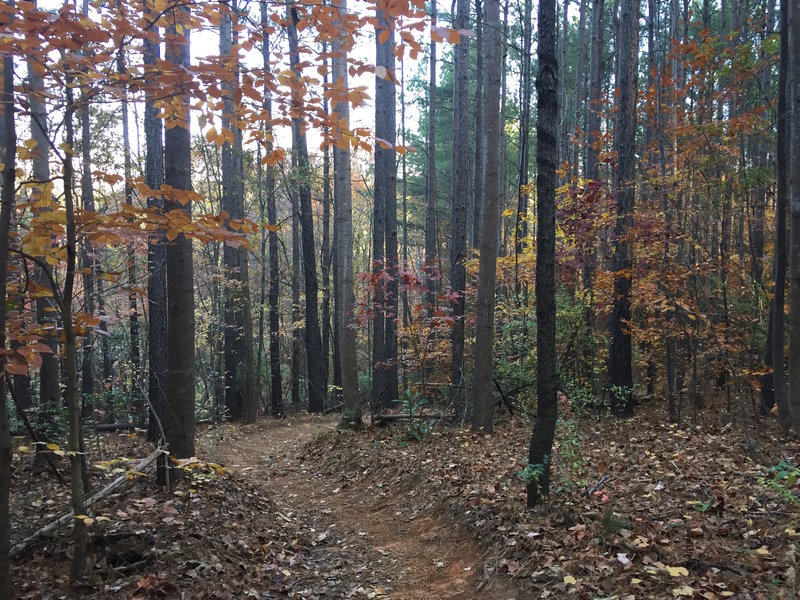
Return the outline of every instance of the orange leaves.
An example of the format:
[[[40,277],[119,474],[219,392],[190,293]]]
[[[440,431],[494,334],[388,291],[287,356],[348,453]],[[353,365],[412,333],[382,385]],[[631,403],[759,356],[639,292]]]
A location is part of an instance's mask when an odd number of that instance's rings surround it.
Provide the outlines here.
[[[431,26],[431,37],[435,42],[440,43],[446,40],[451,44],[456,44],[460,43],[461,37],[464,36],[468,37],[473,35],[471,31],[467,30],[457,30],[445,27],[437,26]]]

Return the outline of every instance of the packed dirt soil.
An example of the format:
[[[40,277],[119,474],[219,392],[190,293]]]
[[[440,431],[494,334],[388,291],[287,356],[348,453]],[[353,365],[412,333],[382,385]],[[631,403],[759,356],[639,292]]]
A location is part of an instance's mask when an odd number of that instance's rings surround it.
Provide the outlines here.
[[[37,538],[14,559],[15,592],[19,598],[389,598],[404,599],[621,598],[795,598],[798,592],[797,564],[800,541],[800,447],[768,420],[743,426],[713,415],[681,428],[666,423],[665,415],[643,409],[635,419],[619,422],[607,417],[574,419],[567,410],[559,427],[559,442],[551,460],[553,482],[549,502],[533,511],[526,510],[523,472],[531,423],[517,416],[499,422],[493,436],[473,435],[467,429],[436,423],[431,433],[400,423],[356,432],[337,430],[338,417],[302,415],[278,421],[266,419],[252,425],[203,426],[197,435],[197,456],[171,491],[157,487],[153,472],[131,473],[131,464],[153,451],[138,434],[103,434],[87,444],[96,489],[126,472],[132,480],[96,504],[90,514],[90,558],[84,581],[69,583],[69,528]],[[17,452],[12,492],[15,543],[66,511],[69,490],[47,470],[33,470],[30,453]]]

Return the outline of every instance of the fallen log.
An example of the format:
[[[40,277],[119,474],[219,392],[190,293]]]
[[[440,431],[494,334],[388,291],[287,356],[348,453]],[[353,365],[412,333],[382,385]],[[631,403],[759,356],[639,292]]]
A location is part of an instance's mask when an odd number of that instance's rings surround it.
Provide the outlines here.
[[[128,431],[131,431],[137,428],[135,425],[126,423],[105,423],[101,424],[97,424],[95,427],[96,431],[101,432]]]
[[[323,409],[322,414],[326,415],[337,411],[343,408],[344,404],[340,402],[334,405],[327,407]]]
[[[15,558],[24,551],[27,547],[41,536],[56,530],[60,527],[70,522],[74,517],[74,513],[70,511],[39,529],[30,536],[26,538],[11,548],[10,557]],[[98,501],[123,485],[126,482],[131,480],[125,475],[121,475],[109,484],[88,498],[87,507]],[[156,460],[159,455],[167,453],[161,448],[159,448],[150,455],[134,466],[134,472],[141,472]]]
[[[455,418],[455,416],[450,416],[439,413],[432,413],[428,414],[384,414],[375,415],[374,418],[377,421],[396,421],[418,419],[431,419],[438,420],[450,418]]]

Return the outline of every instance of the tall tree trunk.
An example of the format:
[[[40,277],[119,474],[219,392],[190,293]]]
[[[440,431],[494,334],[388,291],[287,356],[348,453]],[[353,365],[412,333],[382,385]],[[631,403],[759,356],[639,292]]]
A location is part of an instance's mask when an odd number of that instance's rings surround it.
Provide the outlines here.
[[[225,405],[231,419],[254,422],[257,415],[257,404],[253,379],[253,345],[248,256],[247,248],[243,245],[233,246],[225,243],[223,254],[226,276],[224,318],[225,322],[224,343],[225,365]],[[232,52],[232,47],[237,43],[235,25],[239,21],[236,0],[227,0],[222,11],[220,30],[220,55],[226,62],[226,71],[232,75],[223,84],[224,93],[222,126],[233,132],[233,144],[226,142],[222,148],[223,209],[231,220],[241,221],[245,217],[242,136],[242,130],[235,113],[234,98],[239,88],[239,67],[238,52]]]
[[[425,225],[425,302],[429,310],[435,306],[440,277],[438,272],[437,251],[438,240],[437,223],[437,188],[436,151],[436,45],[433,35],[433,31],[437,24],[436,5],[436,0],[431,0],[430,6],[431,28],[431,35],[429,65],[427,159],[426,200]]]
[[[478,293],[476,319],[475,365],[473,374],[475,394],[472,417],[472,431],[477,432],[491,433],[493,429],[493,348],[497,245],[497,232],[499,186],[500,90],[502,68],[501,59],[501,39],[499,9],[499,0],[485,0],[486,13],[485,54],[487,79],[484,100],[484,122],[487,132],[486,163],[478,280]]]
[[[667,273],[671,267],[671,249],[673,233],[673,212],[666,183],[667,179],[667,163],[665,145],[662,74],[664,70],[663,65],[658,64],[656,81],[657,101],[656,113],[657,117],[657,136],[660,172],[662,183],[662,210],[664,214],[664,236],[662,266],[662,272]],[[672,328],[674,314],[668,314],[666,318],[668,323],[664,333],[665,363],[665,372],[669,418],[671,422],[678,422],[678,416],[677,405],[675,401],[675,345]],[[676,39],[676,29],[671,26],[670,35],[670,43],[674,43]],[[659,1],[655,0],[655,19],[659,17]],[[668,298],[671,293],[668,284],[664,282],[663,287]]]
[[[638,3],[633,0],[621,0],[617,61],[619,99],[614,131],[614,146],[618,156],[613,183],[617,206],[617,212],[612,270],[614,274],[614,304],[609,326],[611,338],[608,365],[612,412],[619,417],[631,416],[633,412],[631,335],[627,324],[631,319],[632,241],[627,237],[633,226],[633,211],[635,192],[635,160],[636,102],[638,63],[638,30],[639,10]]]
[[[600,112],[602,108],[603,64],[604,0],[592,0],[591,45],[589,75],[589,99],[586,109],[586,130],[587,144],[585,156],[584,178],[593,186],[600,185],[599,162],[599,153],[602,140],[600,129]],[[589,374],[589,379],[593,382],[594,356],[594,312],[591,302],[593,298],[593,283],[597,260],[595,243],[589,243],[582,268],[582,281],[584,292],[589,300],[584,312],[584,319],[588,336],[588,346],[585,350],[583,359],[585,372]]]
[[[378,358],[383,364],[382,387],[375,398],[376,408],[390,407],[397,402],[399,396],[398,385],[397,342],[396,320],[398,313],[398,272],[396,150],[396,101],[394,39],[394,21],[390,14],[379,8],[376,30],[376,65],[385,69],[386,77],[376,76],[375,109],[375,135],[381,142],[377,142],[375,148],[375,174],[374,195],[377,203],[383,205],[384,223],[376,226],[383,226],[385,248],[384,269],[388,276],[384,291],[384,326],[383,355]]]
[[[91,97],[87,86],[81,86],[81,103],[78,111],[81,125],[81,209],[87,213],[96,213],[93,185],[91,147],[92,134],[89,109],[91,101]],[[98,266],[92,244],[88,239],[84,238],[81,244],[80,266],[83,276],[83,284],[85,308],[85,313],[94,314],[95,310],[96,292],[95,277]],[[97,389],[94,379],[94,350],[93,335],[87,332],[82,339],[83,350],[81,378],[82,393],[84,403],[89,403],[84,408],[89,411]],[[83,6],[82,10],[84,17],[88,18],[88,0],[83,0]]]
[[[586,41],[586,5],[588,0],[580,0],[578,31],[578,38],[577,61],[575,73],[575,90],[572,109],[573,111],[573,122],[576,128],[583,128],[585,124],[584,97]],[[579,175],[579,169],[580,163],[579,154],[581,145],[576,142],[573,146],[572,158],[570,168],[571,177],[576,180]],[[565,69],[566,65],[561,66]]]
[[[337,338],[339,369],[341,373],[341,391],[344,404],[343,420],[346,425],[356,428],[361,427],[361,414],[358,384],[356,341],[356,331],[351,325],[355,302],[353,275],[353,239],[350,154],[349,146],[336,145],[333,150],[334,170],[334,240],[336,251],[335,268],[337,301],[335,308],[338,333]],[[342,35],[335,37],[332,42],[333,52],[332,65],[333,83],[336,89],[348,91],[347,50],[353,41],[346,34],[341,18],[347,11],[346,0],[334,0],[334,5],[338,10],[338,24]],[[349,129],[349,102],[340,100],[332,106],[343,129]]]
[[[790,245],[789,249],[790,281],[790,315],[800,315],[800,92],[797,88],[800,83],[800,6],[795,2],[789,2],[788,13],[788,57],[787,90],[789,90],[790,105],[786,120],[787,132],[787,140],[790,146],[788,203],[790,216]],[[789,325],[788,398],[795,434],[800,438],[800,319],[792,318]]]
[[[791,422],[791,413],[789,409],[785,382],[784,353],[785,337],[784,333],[785,287],[787,261],[786,250],[786,213],[788,190],[788,174],[787,162],[789,157],[791,136],[789,135],[791,124],[790,116],[791,104],[788,100],[789,89],[787,84],[789,67],[788,26],[789,0],[780,0],[780,57],[777,108],[777,146],[776,151],[777,175],[777,191],[775,209],[774,284],[772,332],[772,355],[775,398],[781,422],[787,427]]]
[[[148,239],[147,267],[148,271],[147,293],[148,297],[148,394],[149,414],[147,440],[153,442],[164,437],[163,425],[167,403],[167,374],[168,354],[166,246],[163,231],[155,231]],[[159,27],[155,27],[143,40],[144,51],[143,55],[145,90],[144,126],[146,151],[145,166],[145,181],[149,189],[154,191],[147,197],[147,205],[150,210],[161,212],[164,208],[164,198],[158,193],[164,181],[163,123],[157,116],[158,109],[155,105],[157,72],[156,65],[160,59]],[[145,18],[154,19],[153,5],[148,1],[145,5]]]
[[[321,311],[322,329],[321,337],[322,345],[322,362],[324,379],[322,387],[327,398],[330,364],[330,351],[331,329],[330,307],[331,303],[330,276],[331,257],[330,242],[331,199],[330,162],[330,148],[326,145],[323,150],[323,192],[322,241],[320,255],[320,263],[322,275],[322,307]],[[325,71],[323,79],[323,86],[328,88],[328,47],[327,42],[323,43],[324,67]],[[328,100],[326,96],[323,100],[323,107],[326,118],[330,115]],[[329,128],[326,123],[323,130],[323,135],[329,136]]]
[[[480,242],[480,214],[482,201],[485,160],[486,133],[482,123],[483,113],[483,88],[485,76],[483,65],[483,0],[476,0],[476,58],[474,110],[475,114],[475,158],[473,170],[473,195],[472,218],[471,246],[476,249]]]
[[[70,457],[71,507],[75,516],[86,515],[84,499],[87,490],[84,485],[82,449],[81,414],[81,403],[78,385],[76,339],[72,308],[77,258],[77,247],[73,185],[74,173],[71,153],[65,152],[63,162],[63,174],[65,217],[66,249],[67,259],[60,305],[60,311],[64,326],[65,389],[67,404],[67,422],[68,426],[67,449]],[[76,518],[73,524],[73,554],[71,562],[70,576],[73,581],[79,580],[84,573],[86,553],[86,528],[83,520]],[[69,148],[74,148],[75,139],[72,119],[75,108],[73,96],[73,76],[68,74],[66,85],[67,105],[65,111],[65,142]]]
[[[569,21],[568,17],[570,0],[563,0],[561,17],[562,15],[560,54],[561,52],[561,72],[562,76],[558,91],[561,100],[559,108],[560,129],[559,134],[559,162],[562,163],[568,160],[570,155],[569,148],[569,136],[571,129],[570,124],[571,114],[569,107],[566,76],[569,40]]]
[[[141,358],[139,334],[140,327],[138,310],[137,295],[133,290],[137,283],[135,247],[131,243],[127,250],[127,267],[128,283],[131,289],[128,293],[128,323],[130,342],[129,358],[131,365],[131,389],[132,409],[134,420],[139,426],[143,425],[145,417],[143,387],[141,373]],[[125,197],[125,205],[133,207],[133,181],[130,136],[129,117],[128,111],[129,106],[127,85],[123,84],[121,104],[123,137],[123,159],[125,183],[124,191]],[[123,76],[127,74],[126,57],[125,52],[120,48],[117,58],[118,73]]]
[[[466,272],[465,268],[466,252],[466,201],[469,190],[468,117],[469,37],[463,36],[454,50],[453,125],[451,187],[450,192],[451,223],[450,270],[451,291],[454,295],[452,306],[453,320],[450,401],[458,415],[463,415],[466,404],[466,386],[464,364],[464,331]],[[456,14],[454,29],[463,30],[468,29],[470,4],[468,0],[456,0]],[[490,165],[489,153],[487,149],[487,169],[494,169],[498,165]],[[495,144],[497,140],[489,137],[489,144]],[[496,189],[491,195],[497,203]],[[484,207],[491,201],[486,197]],[[499,65],[499,57],[492,64]],[[489,136],[488,122],[484,121]],[[487,29],[490,27],[487,13]],[[492,223],[496,227],[496,216]],[[499,14],[496,22],[499,28]],[[498,185],[496,177],[493,184]]]
[[[527,305],[527,288],[523,289],[519,279],[519,259],[525,249],[528,232],[527,214],[528,210],[528,195],[529,147],[530,140],[532,65],[531,55],[532,39],[532,0],[525,0],[523,16],[523,38],[521,50],[520,108],[519,141],[518,145],[519,151],[516,218],[514,233],[514,246],[515,258],[514,269],[515,299],[518,307],[521,303]],[[524,298],[520,298],[521,293]]]
[[[311,200],[310,172],[306,138],[300,118],[292,117],[293,151],[297,158],[298,174],[297,191],[302,229],[302,246],[305,292],[305,350],[307,359],[309,408],[310,412],[323,412],[326,392],[323,388],[324,380],[322,360],[322,350],[318,310],[318,285]],[[299,82],[302,76],[297,35],[297,26],[299,16],[296,8],[290,8],[292,24],[288,31],[290,47],[290,62],[295,78]],[[293,107],[299,111],[302,100],[297,89],[293,88],[292,101]]]
[[[3,57],[0,67],[2,71],[2,87],[0,91],[0,162],[3,166],[1,173],[0,190],[0,349],[6,350],[6,335],[8,263],[9,238],[16,183],[16,135],[14,113],[14,67],[13,58],[10,54]],[[0,377],[0,599],[5,600],[11,598],[12,591],[11,586],[9,553],[11,531],[9,505],[9,491],[11,482],[12,440],[10,432],[7,406],[6,377]],[[0,352],[0,373],[5,371],[5,354]],[[14,2],[8,2],[12,7]]]
[[[539,29],[537,92],[538,104],[537,129],[537,246],[536,269],[537,363],[537,415],[529,449],[528,469],[536,469],[527,483],[527,506],[533,507],[549,494],[550,470],[549,458],[552,454],[552,447],[557,417],[556,313],[555,294],[555,249],[556,217],[555,200],[557,156],[558,80],[558,65],[556,60],[555,23],[556,14],[555,0],[540,0],[538,17]]]
[[[163,426],[171,456],[179,459],[194,456],[195,404],[195,327],[192,242],[180,232],[175,239],[166,244],[168,316],[167,404]],[[173,105],[177,113],[171,116],[173,123],[167,123],[164,143],[165,167],[165,183],[176,190],[191,190],[191,146],[189,104],[188,93],[182,93]],[[190,66],[189,7],[173,2],[167,15],[170,23],[165,52],[166,63],[178,73],[186,72]],[[183,218],[191,222],[191,201],[182,204],[174,197],[166,197],[165,210],[184,212]]]
[[[271,412],[274,417],[282,416],[283,411],[282,382],[280,347],[279,297],[280,293],[277,212],[275,188],[275,168],[268,162],[266,175],[267,215],[269,227],[269,333],[270,339],[269,343],[271,384]],[[266,0],[260,0],[261,24],[263,38],[262,55],[265,82],[263,92],[263,107],[267,116],[266,153],[271,154],[273,150],[272,131],[272,96],[266,84],[270,70],[270,41],[269,34],[270,24]]]
[[[300,226],[298,196],[294,189],[289,193],[291,204],[292,240],[292,270],[291,285],[292,303],[291,320],[292,328],[290,378],[291,395],[292,403],[297,409],[300,404],[300,385],[301,357],[300,340],[303,318],[300,303]],[[296,170],[297,164],[296,156],[293,152],[291,161],[292,171]]]

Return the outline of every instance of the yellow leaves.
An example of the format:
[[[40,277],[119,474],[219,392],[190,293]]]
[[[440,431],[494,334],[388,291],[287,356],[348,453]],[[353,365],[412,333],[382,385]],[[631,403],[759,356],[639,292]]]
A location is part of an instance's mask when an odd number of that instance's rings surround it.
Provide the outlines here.
[[[689,586],[684,585],[676,588],[673,588],[672,593],[674,597],[692,597],[694,594],[694,589]]]
[[[568,575],[563,578],[564,583],[568,585],[575,585],[578,583],[577,582],[576,578],[570,575]]]
[[[668,572],[671,577],[689,576],[688,570],[684,567],[680,566],[676,567],[672,566],[666,566],[665,570]]]

